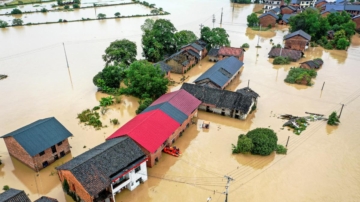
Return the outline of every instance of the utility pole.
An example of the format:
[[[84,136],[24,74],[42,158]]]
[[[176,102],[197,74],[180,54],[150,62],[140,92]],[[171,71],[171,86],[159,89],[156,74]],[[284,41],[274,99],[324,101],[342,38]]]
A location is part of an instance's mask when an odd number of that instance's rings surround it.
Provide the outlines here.
[[[259,36],[258,34],[258,40],[257,47],[259,47],[260,34]],[[261,24],[260,26],[260,33],[261,31]]]
[[[215,19],[215,15],[214,13],[212,21],[213,23],[213,27],[214,29],[214,24],[216,20]]]
[[[249,81],[248,79],[248,89],[249,87],[250,79]]]
[[[290,137],[289,135],[288,137],[286,145],[286,149],[287,148]]]
[[[226,190],[225,194],[226,194],[225,202],[228,202],[228,190],[230,181],[233,181],[234,179],[230,177],[225,175],[224,177],[227,178],[227,185],[225,186]]]
[[[96,4],[94,2],[93,6],[94,4],[95,16],[96,17],[97,17],[96,14]]]
[[[200,26],[200,38],[201,36],[201,31],[204,26],[203,24],[198,25]]]
[[[223,7],[221,13],[221,18],[220,23],[222,26],[222,22],[223,12]]]
[[[344,105],[343,103],[341,109],[339,116],[337,117],[340,119]]]
[[[68,69],[69,67],[67,56],[65,46],[63,42],[63,46],[66,60],[67,65]]]
[[[325,83],[324,81],[321,91],[322,91],[324,87]]]

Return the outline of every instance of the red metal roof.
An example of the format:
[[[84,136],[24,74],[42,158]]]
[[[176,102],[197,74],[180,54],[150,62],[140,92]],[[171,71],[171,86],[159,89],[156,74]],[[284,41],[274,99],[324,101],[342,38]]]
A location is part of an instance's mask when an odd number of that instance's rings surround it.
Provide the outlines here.
[[[148,151],[152,153],[156,151],[175,131],[175,130],[181,125],[169,116],[159,109],[143,113],[138,115],[132,119],[107,138],[107,140],[127,135],[137,143],[143,147]]]
[[[182,89],[180,89],[180,90],[169,93],[163,95],[152,103],[150,106],[152,106],[166,102],[170,103],[172,105],[176,108],[184,113],[184,114],[189,115],[201,104],[201,101],[196,98],[192,95],[190,94],[186,91]]]
[[[219,55],[232,56],[236,56],[238,57],[242,54],[243,50],[242,48],[226,47],[220,47],[218,54]]]

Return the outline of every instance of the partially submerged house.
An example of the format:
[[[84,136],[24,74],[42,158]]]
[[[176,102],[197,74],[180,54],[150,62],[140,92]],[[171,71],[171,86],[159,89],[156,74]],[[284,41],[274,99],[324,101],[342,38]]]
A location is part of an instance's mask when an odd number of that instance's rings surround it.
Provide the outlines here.
[[[204,58],[205,56],[206,58],[207,52],[206,45],[207,45],[204,41],[200,40],[198,40],[190,44],[186,45],[182,47],[181,46],[181,50],[190,50],[194,51],[200,56],[200,60]]]
[[[62,183],[68,184],[69,190],[64,190],[76,194],[76,199],[87,202],[100,201],[114,202],[115,200],[114,196],[124,189],[133,190],[143,182],[147,181],[147,171],[146,164],[147,158],[138,145],[133,140],[128,137],[120,137],[105,142],[76,157],[57,168],[59,178]]]
[[[183,83],[181,89],[185,90],[198,99],[202,102],[199,109],[209,112],[231,117],[237,119],[245,119],[251,111],[254,105],[256,107],[257,98],[254,93],[249,93],[245,90],[241,92],[235,92],[201,86],[187,83]]]
[[[332,13],[336,13],[337,11],[336,10],[332,8],[333,9],[323,11],[320,13],[322,17],[326,17],[330,14]]]
[[[358,15],[354,17],[353,16],[352,21],[355,22],[356,26],[355,30],[356,28],[356,30],[360,30],[360,15]]]
[[[230,84],[230,83],[240,72],[243,66],[243,62],[234,57],[230,57],[216,63],[199,77],[193,82],[197,85],[204,86],[212,88],[223,89]]]
[[[358,4],[346,4],[344,8],[344,10],[352,16],[355,16],[360,14],[360,5]]]
[[[292,61],[298,61],[303,55],[303,53],[301,51],[288,49],[281,48],[277,48],[273,47],[268,54],[270,58],[280,57],[279,56],[290,58],[289,59]]]
[[[209,61],[214,61],[212,62],[218,61],[218,56],[219,48],[211,48],[209,52],[208,51],[208,55]]]
[[[264,7],[263,6],[264,13],[266,13],[273,9],[278,8],[285,3],[284,2],[283,0],[265,0],[263,1]]]
[[[246,51],[242,48],[228,47],[222,47],[218,48],[212,48],[209,52],[209,61],[213,61],[216,62],[225,59],[229,57],[234,57],[241,61],[243,61],[244,57],[244,52]]]
[[[316,1],[314,5],[316,8],[320,8],[324,5],[328,3],[327,0],[320,0]]]
[[[58,202],[58,200],[56,199],[45,196],[41,196],[40,198],[34,201],[35,202]]]
[[[282,20],[279,21],[279,25],[280,24],[286,25],[289,24],[289,21],[292,16],[296,16],[298,14],[294,13],[292,14],[285,14],[282,16]]]
[[[259,19],[259,24],[263,27],[274,27],[276,23],[279,18],[278,16],[271,12],[268,12],[263,14],[258,17]]]
[[[180,51],[172,55],[163,61],[167,64],[167,65],[171,67],[171,72],[181,74],[185,74],[188,69],[198,63],[200,59],[200,55],[198,53],[191,49],[186,50],[184,49],[185,50],[180,50]]]
[[[168,78],[172,77],[171,76],[171,66],[170,66],[163,61],[158,62],[153,65],[159,67],[162,72],[163,72],[165,77]]]
[[[275,8],[274,8],[268,11],[269,12],[271,12],[275,14],[275,15],[279,15],[281,10],[279,9],[281,8],[277,7]]]
[[[286,35],[284,38],[285,42],[285,48],[288,49],[303,51],[308,48],[310,40],[311,40],[311,36],[305,32],[301,30],[297,30],[299,31],[296,31]]]
[[[319,59],[310,60],[302,63],[300,63],[300,68],[311,69],[319,69],[323,64],[323,60],[319,58]]]
[[[292,7],[294,6],[287,5],[286,6],[282,6],[280,9],[282,10],[280,11],[282,15],[289,14],[297,13],[298,8]]]
[[[140,114],[135,117],[121,127],[106,139],[108,140],[124,136],[128,136],[136,142],[148,158],[147,166],[152,167],[161,158],[163,147],[172,145],[182,134],[187,127],[189,127],[191,120],[197,113],[197,109],[201,102],[193,96],[184,90],[180,90],[163,95],[156,100]]]
[[[17,159],[31,168],[36,171],[38,171],[46,167],[58,159],[64,156],[70,152],[70,147],[68,139],[72,135],[56,118],[52,117],[50,118],[42,119],[32,123],[19,129],[0,137],[4,139],[7,148],[10,155]]]
[[[0,201],[3,202],[31,202],[31,201],[28,197],[23,190],[19,190],[11,188],[7,190],[0,194]]]

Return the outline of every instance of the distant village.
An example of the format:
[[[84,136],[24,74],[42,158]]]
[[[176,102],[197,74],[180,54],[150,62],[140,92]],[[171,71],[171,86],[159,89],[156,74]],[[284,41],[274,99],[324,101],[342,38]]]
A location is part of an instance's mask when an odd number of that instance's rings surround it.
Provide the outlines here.
[[[231,91],[225,88],[244,71],[244,60],[246,48],[222,46],[217,46],[207,50],[208,45],[205,41],[198,39],[180,48],[180,50],[153,65],[161,70],[166,78],[170,79],[172,74],[184,74],[189,71],[202,60],[206,58],[214,64],[192,83],[184,82],[179,90],[165,94],[156,99],[145,109],[106,138],[105,142],[55,168],[65,193],[70,195],[76,201],[83,201],[88,202],[97,201],[114,202],[116,194],[121,193],[125,189],[132,191],[148,180],[147,168],[155,166],[163,155],[163,151],[167,150],[169,154],[176,156],[180,151],[173,145],[191,124],[196,124],[193,119],[197,117],[199,110],[241,120],[246,120],[248,116],[256,107],[260,95],[253,89],[247,87]],[[72,151],[68,139],[74,135],[53,117],[38,120],[2,136],[10,155],[37,172],[48,166]],[[325,0],[313,1],[293,0],[289,5],[285,5],[284,1],[270,0],[264,0],[264,13],[258,16],[259,24],[263,27],[272,27],[276,24],[287,25],[291,17],[298,15],[307,9],[319,9],[323,17],[335,12],[344,11],[352,15],[352,21],[356,23],[356,29],[360,29],[360,4],[349,4],[340,0],[330,4]],[[296,62],[304,56],[304,51],[310,47],[312,36],[302,30],[296,30],[284,36],[284,47],[273,47],[268,54],[269,58],[285,57],[292,62]],[[0,195],[0,201],[17,201],[26,202],[30,200],[23,191],[11,188]],[[314,59],[300,63],[299,68],[316,71],[325,63],[320,59]],[[58,201],[49,197],[43,196],[34,202]],[[307,85],[308,78],[294,83]],[[211,123],[204,123],[206,128]],[[280,13],[283,17],[279,20]]]

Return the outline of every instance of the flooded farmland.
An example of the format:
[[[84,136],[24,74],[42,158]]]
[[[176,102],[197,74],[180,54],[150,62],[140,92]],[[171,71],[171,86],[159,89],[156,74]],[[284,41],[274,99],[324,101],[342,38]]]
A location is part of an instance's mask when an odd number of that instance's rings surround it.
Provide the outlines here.
[[[215,14],[216,20],[214,26],[219,26],[222,7],[224,11],[222,27],[227,30],[232,46],[237,47],[249,42],[250,47],[245,52],[243,72],[226,88],[233,91],[248,85],[260,95],[256,110],[244,121],[237,120],[205,112],[199,112],[196,124],[191,125],[175,144],[183,150],[183,155],[177,158],[164,154],[156,166],[148,170],[149,180],[131,192],[127,190],[115,196],[117,201],[205,201],[210,195],[214,201],[223,201],[226,182],[224,175],[228,175],[234,178],[229,187],[229,201],[358,201],[360,197],[360,138],[358,134],[360,130],[360,79],[359,81],[360,35],[356,34],[348,51],[325,50],[320,47],[307,49],[305,57],[295,64],[274,66],[267,55],[271,48],[270,38],[275,44],[282,43],[282,37],[288,33],[286,26],[279,26],[265,32],[254,31],[246,27],[246,16],[260,9],[259,5],[237,5],[233,8],[229,1],[215,0],[208,1],[202,0],[165,1],[157,0],[149,0],[172,14],[164,17],[172,22],[178,30],[190,30],[199,36],[199,25],[213,26],[211,15]],[[138,98],[123,96],[121,103],[113,106],[101,120],[109,126],[97,131],[92,128],[78,124],[76,117],[82,110],[94,107],[105,94],[99,93],[92,83],[92,77],[105,66],[101,56],[108,45],[114,40],[126,38],[137,43],[139,60],[141,56],[141,32],[140,27],[146,17],[126,19],[94,21],[64,24],[57,24],[8,28],[0,30],[0,74],[5,74],[10,77],[0,81],[0,135],[8,133],[36,120],[54,116],[75,136],[69,139],[72,150],[70,154],[38,173],[33,171],[15,159],[9,156],[4,142],[0,139],[0,158],[3,163],[0,167],[0,188],[5,185],[26,191],[32,201],[43,195],[55,198],[62,202],[72,200],[64,195],[54,167],[76,156],[101,143],[119,127],[135,116],[135,111],[138,106]],[[288,155],[271,155],[266,157],[246,155],[231,155],[231,144],[235,144],[239,135],[258,127],[272,128],[277,134],[280,144],[285,144],[290,135]],[[341,104],[345,104],[338,127],[327,126],[325,122],[313,122],[299,137],[286,129],[281,130],[284,121],[277,118],[279,114],[288,113],[302,116],[306,111],[328,115],[332,111],[340,112]],[[325,61],[312,86],[302,86],[283,83],[289,69],[300,62],[320,57]],[[191,82],[214,64],[204,59],[186,74],[186,82]],[[204,120],[211,121],[210,129],[204,130],[198,126]],[[120,126],[111,126],[109,120],[113,118],[119,119]],[[69,63],[69,70],[67,66],[62,42],[65,46]],[[179,89],[182,84],[177,84],[168,89],[172,91]],[[172,78],[179,83],[181,76],[172,74]],[[44,19],[42,15],[36,15],[39,21]],[[258,41],[262,48],[255,49]],[[320,90],[325,81],[324,91]]]

